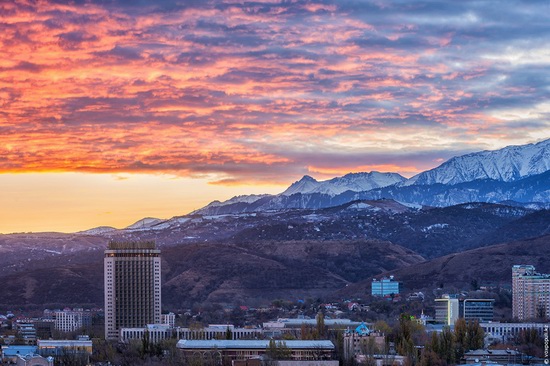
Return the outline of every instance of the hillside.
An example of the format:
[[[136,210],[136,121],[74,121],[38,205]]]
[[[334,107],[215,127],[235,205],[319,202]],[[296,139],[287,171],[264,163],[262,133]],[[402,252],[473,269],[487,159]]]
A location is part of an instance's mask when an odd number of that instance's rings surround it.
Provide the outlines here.
[[[540,237],[516,241],[479,248],[459,253],[448,255],[391,272],[398,280],[403,282],[407,292],[436,288],[442,285],[444,288],[469,289],[472,280],[476,280],[481,284],[503,285],[507,287],[511,287],[511,269],[514,264],[533,264],[540,273],[550,273],[550,265],[547,255],[550,251],[550,235]],[[366,290],[370,290],[370,284],[371,278],[349,286],[340,294],[353,295],[364,294]]]
[[[387,242],[368,240],[352,241],[330,241],[270,242],[236,245],[204,244],[194,244],[165,247],[162,252],[163,268],[163,305],[179,307],[205,301],[233,303],[238,302],[255,303],[268,302],[277,298],[292,299],[312,297],[323,297],[347,285],[384,271],[391,270],[422,262],[423,258],[410,250]],[[102,253],[98,251],[91,254],[85,254],[88,263],[78,263],[77,254],[60,255],[47,261],[51,264],[51,268],[44,268],[44,263],[38,262],[39,269],[34,269],[35,263],[29,263],[14,274],[0,277],[3,284],[1,307],[36,304],[58,304],[62,306],[78,304],[92,304],[103,306],[103,272]]]

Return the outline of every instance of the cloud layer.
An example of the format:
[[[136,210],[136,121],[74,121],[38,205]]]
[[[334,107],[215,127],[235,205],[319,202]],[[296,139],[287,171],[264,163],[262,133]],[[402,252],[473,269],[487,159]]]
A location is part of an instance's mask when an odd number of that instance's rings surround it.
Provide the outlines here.
[[[228,1],[77,1],[68,6],[63,2],[32,0],[0,5],[0,39],[3,56],[0,61],[0,172],[80,171],[91,172],[146,172],[205,177],[222,184],[249,182],[290,182],[302,174],[328,177],[352,171],[397,171],[408,175],[434,166],[455,154],[550,138],[550,27],[547,17],[550,11],[549,1],[502,2],[472,1],[262,1],[250,2]]]

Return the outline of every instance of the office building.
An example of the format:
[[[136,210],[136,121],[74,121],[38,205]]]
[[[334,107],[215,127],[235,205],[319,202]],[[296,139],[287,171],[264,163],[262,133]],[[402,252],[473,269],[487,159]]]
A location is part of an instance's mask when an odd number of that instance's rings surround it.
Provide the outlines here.
[[[459,299],[455,296],[447,295],[439,299],[435,299],[435,318],[436,322],[441,323],[448,325],[453,325],[460,316],[460,306]]]
[[[118,339],[120,328],[143,328],[150,324],[159,324],[161,320],[161,263],[160,252],[154,242],[110,242],[104,253],[105,310],[105,339]]]
[[[371,292],[372,295],[375,296],[398,295],[402,290],[402,283],[395,280],[393,275],[388,278],[384,277],[380,280],[373,279],[372,283]]]
[[[542,274],[535,272],[535,267],[531,265],[514,265],[512,268],[512,317],[522,320],[550,317],[550,274]]]
[[[466,320],[476,320],[480,322],[489,322],[493,320],[494,310],[494,299],[463,299],[462,302],[462,317]]]
[[[463,318],[467,321],[472,320],[476,320],[480,322],[488,322],[493,320],[494,307],[493,305],[494,299],[461,299],[456,295],[445,295],[443,298],[435,299],[435,322],[442,323],[448,325],[454,325],[457,319]]]

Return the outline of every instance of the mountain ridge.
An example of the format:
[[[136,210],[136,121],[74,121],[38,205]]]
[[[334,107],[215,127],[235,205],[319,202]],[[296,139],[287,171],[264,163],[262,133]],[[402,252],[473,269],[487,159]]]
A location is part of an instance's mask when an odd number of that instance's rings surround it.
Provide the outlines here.
[[[397,173],[381,173],[376,171],[364,173],[351,173],[324,181],[319,181],[308,175],[293,183],[281,193],[276,195],[238,196],[224,202],[215,201],[204,207],[191,213],[196,214],[230,214],[304,208],[315,209],[339,205],[352,200],[390,198],[405,203],[415,205],[446,206],[474,201],[489,202],[507,201],[545,203],[550,203],[550,138],[533,144],[508,146],[502,149],[477,152],[451,158],[437,167],[418,174],[408,180]]]

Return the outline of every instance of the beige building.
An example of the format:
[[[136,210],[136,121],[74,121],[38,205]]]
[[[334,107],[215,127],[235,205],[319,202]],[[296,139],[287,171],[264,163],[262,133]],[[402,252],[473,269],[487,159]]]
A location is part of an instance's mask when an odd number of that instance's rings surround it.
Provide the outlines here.
[[[144,328],[148,324],[159,324],[161,320],[161,263],[160,252],[154,242],[111,242],[104,254],[105,312],[105,339],[118,339],[120,328]]]
[[[460,317],[460,305],[458,297],[453,297],[449,295],[445,295],[444,297],[435,300],[435,320],[440,323],[448,325],[453,325]]]
[[[535,267],[531,265],[514,265],[512,268],[512,316],[520,320],[534,319],[544,317],[550,317],[550,275],[537,273],[535,271]]]

